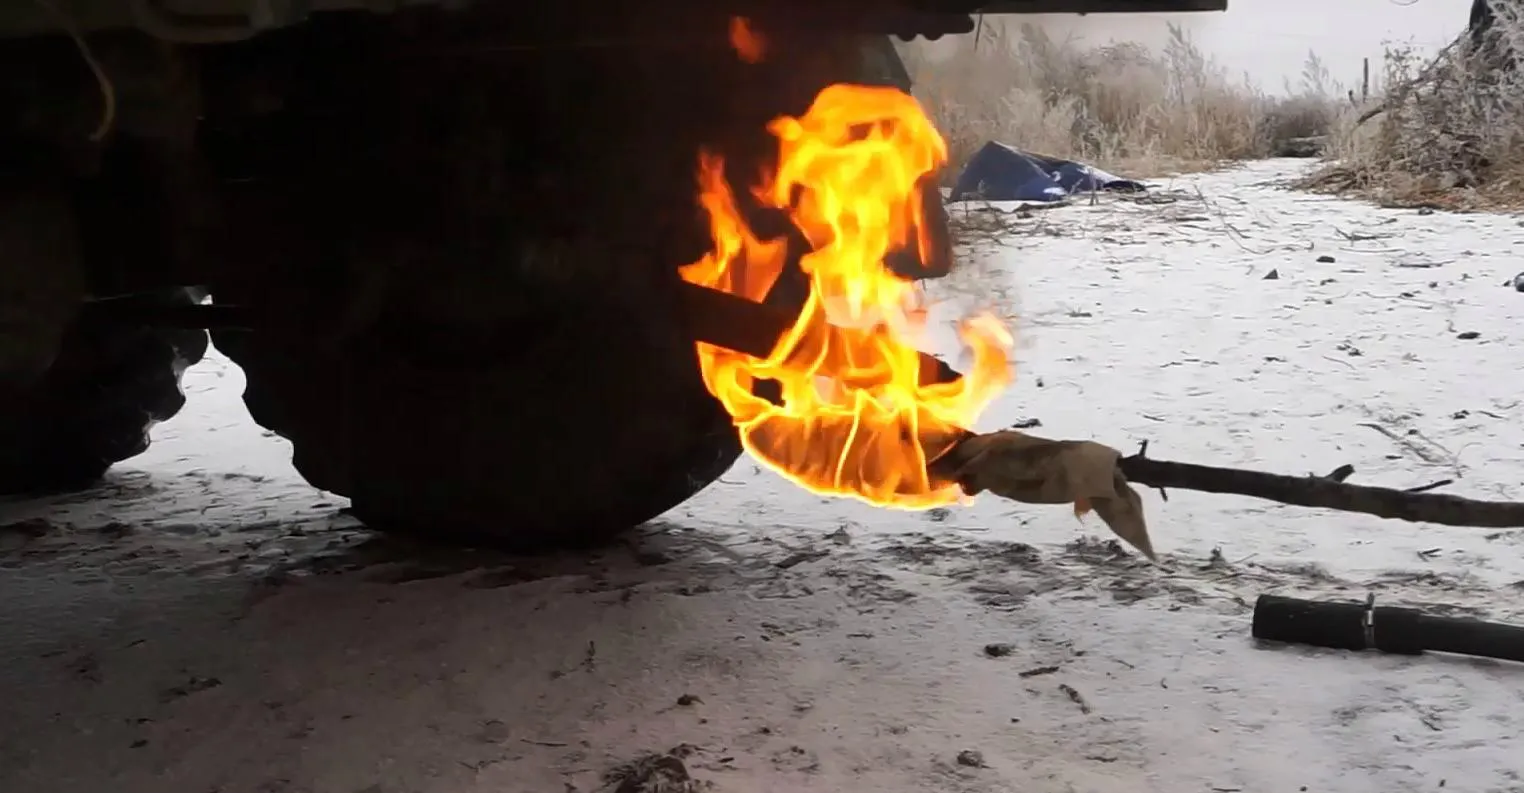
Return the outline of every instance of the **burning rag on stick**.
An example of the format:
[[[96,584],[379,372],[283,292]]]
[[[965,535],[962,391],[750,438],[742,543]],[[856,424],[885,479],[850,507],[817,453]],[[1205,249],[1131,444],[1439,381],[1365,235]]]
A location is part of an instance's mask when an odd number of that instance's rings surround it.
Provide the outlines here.
[[[934,475],[955,481],[970,497],[986,491],[1001,497],[1029,504],[1073,504],[1077,518],[1092,510],[1119,537],[1151,560],[1156,558],[1147,529],[1141,498],[1128,482],[1120,467],[1122,456],[1116,449],[1090,441],[1053,440],[1036,437],[1012,429],[988,434],[969,434],[930,464]]]
[[[991,316],[972,317],[962,330],[975,362],[966,377],[927,363],[913,337],[924,317],[917,285],[889,274],[883,260],[896,250],[921,245],[926,179],[946,158],[945,144],[912,98],[892,89],[837,85],[825,89],[804,117],[779,119],[770,128],[781,142],[777,174],[757,195],[790,218],[813,244],[799,261],[811,284],[810,297],[798,315],[768,320],[760,303],[785,263],[780,242],[758,240],[747,227],[713,153],[700,160],[701,201],[710,214],[713,252],[683,270],[684,279],[706,291],[692,293],[695,302],[719,292],[747,300],[729,308],[754,311],[754,326],[768,328],[758,343],[699,344],[705,382],[734,418],[749,452],[774,470],[813,492],[852,496],[879,505],[915,509],[950,503],[985,491],[1032,504],[1073,504],[1077,516],[1093,510],[1117,535],[1152,559],[1153,555],[1140,500],[1119,471],[1117,451],[1092,442],[1046,440],[1014,431],[975,436],[965,429],[1010,381],[1009,333]],[[760,398],[753,385],[760,379],[778,383],[783,399]]]
[[[732,416],[748,452],[761,463],[811,492],[852,497],[881,506],[918,510],[957,502],[984,491],[1033,505],[1071,503],[1077,516],[1093,511],[1126,542],[1153,558],[1140,499],[1120,473],[1118,452],[1097,443],[1047,440],[1012,431],[977,436],[966,430],[1011,381],[1010,332],[991,314],[969,317],[959,329],[974,363],[962,377],[926,360],[917,345],[927,312],[918,284],[893,275],[884,262],[900,252],[917,251],[921,262],[932,261],[942,240],[925,221],[928,201],[938,201],[934,175],[947,159],[946,144],[915,99],[894,88],[839,84],[824,88],[804,115],[776,119],[767,127],[779,142],[777,165],[750,193],[762,206],[785,213],[809,244],[797,264],[810,283],[809,296],[796,314],[770,318],[764,301],[789,259],[784,239],[761,239],[751,230],[724,175],[723,158],[717,151],[700,155],[699,200],[709,217],[713,246],[705,256],[681,270],[694,316],[730,316],[701,328],[698,354],[706,386]],[[753,64],[765,54],[743,46],[732,27],[732,42],[742,59]],[[755,340],[733,330],[742,326],[766,329]],[[770,380],[778,397],[765,398],[755,386]]]

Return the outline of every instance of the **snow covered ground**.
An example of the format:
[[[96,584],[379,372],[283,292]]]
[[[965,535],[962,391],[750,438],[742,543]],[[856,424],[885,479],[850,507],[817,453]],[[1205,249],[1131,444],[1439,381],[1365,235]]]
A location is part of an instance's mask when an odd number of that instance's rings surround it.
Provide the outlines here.
[[[1356,793],[1524,791],[1524,668],[1449,657],[1401,658],[1254,645],[1248,607],[1261,592],[1419,603],[1445,612],[1524,620],[1524,532],[1422,526],[1191,492],[1145,493],[1161,567],[1118,552],[1066,509],[1019,506],[989,498],[955,509],[911,514],[810,497],[747,462],[628,544],[591,557],[522,560],[485,552],[428,550],[373,539],[337,512],[344,501],[306,487],[289,468],[287,446],[252,425],[239,400],[243,375],[216,355],[187,375],[188,408],[98,494],[0,508],[0,789],[9,793],[541,793],[649,790],[618,774],[683,765],[694,781],[667,791],[767,792]],[[1283,189],[1297,163],[1270,162],[1164,184],[1160,203],[1116,200],[1031,213],[941,291],[955,308],[975,296],[1011,314],[1021,341],[1018,382],[982,428],[1038,418],[1038,435],[1096,439],[1128,451],[1147,439],[1154,457],[1308,474],[1354,464],[1357,482],[1407,487],[1452,478],[1451,492],[1489,499],[1524,495],[1524,296],[1503,284],[1520,270],[1524,229],[1513,218],[1392,211]]]

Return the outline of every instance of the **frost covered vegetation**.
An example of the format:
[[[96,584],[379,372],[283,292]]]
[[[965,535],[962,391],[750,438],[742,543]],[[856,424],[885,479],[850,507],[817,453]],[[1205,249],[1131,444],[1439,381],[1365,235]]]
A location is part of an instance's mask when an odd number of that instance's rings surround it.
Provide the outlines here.
[[[1244,77],[1234,76],[1204,53],[1183,29],[1172,26],[1162,48],[1124,42],[1095,47],[1057,38],[1036,25],[986,27],[950,42],[951,51],[934,58],[914,48],[906,53],[919,95],[949,140],[953,174],[985,142],[994,139],[1047,155],[1083,160],[1136,177],[1205,168],[1226,162],[1270,156],[1284,140],[1324,134],[1331,128],[1345,100],[1314,56],[1300,84],[1272,97]]]
[[[1387,50],[1382,91],[1363,112],[1348,114],[1338,126],[1331,143],[1332,164],[1309,179],[1307,186],[1331,191],[1360,193],[1389,206],[1431,205],[1458,209],[1524,205],[1524,72],[1517,68],[1517,53],[1524,53],[1524,20],[1508,4],[1496,4],[1497,23],[1489,40],[1480,47],[1464,36],[1432,58],[1420,58],[1410,47]]]

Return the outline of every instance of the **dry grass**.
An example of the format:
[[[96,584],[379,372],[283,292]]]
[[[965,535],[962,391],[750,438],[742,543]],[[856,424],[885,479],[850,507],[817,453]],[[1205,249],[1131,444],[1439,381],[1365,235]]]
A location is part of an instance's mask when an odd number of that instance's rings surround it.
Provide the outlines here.
[[[1511,57],[1478,53],[1464,37],[1432,59],[1421,59],[1409,48],[1391,48],[1386,52],[1383,94],[1365,112],[1347,114],[1332,139],[1330,155],[1335,161],[1308,180],[1306,186],[1336,192],[1353,192],[1390,206],[1429,206],[1452,209],[1524,208],[1524,70],[1497,68]],[[1524,20],[1506,5],[1496,4],[1500,52],[1524,52]]]
[[[989,27],[951,43],[952,53],[935,60],[916,50],[906,54],[920,97],[949,140],[952,175],[987,141],[996,140],[1043,154],[1090,162],[1119,174],[1142,177],[1214,167],[1226,162],[1270,156],[1276,141],[1324,133],[1335,118],[1338,92],[1313,58],[1314,73],[1291,98],[1270,97],[1244,79],[1236,79],[1203,53],[1180,27],[1171,27],[1168,41],[1157,51],[1132,42],[1087,48],[1053,38],[1036,26]]]

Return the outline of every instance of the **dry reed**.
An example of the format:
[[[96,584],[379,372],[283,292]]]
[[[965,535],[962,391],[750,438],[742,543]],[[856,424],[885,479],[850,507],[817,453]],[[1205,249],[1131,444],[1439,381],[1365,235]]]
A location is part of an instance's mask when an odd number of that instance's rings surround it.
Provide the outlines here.
[[[907,63],[916,81],[917,93],[948,138],[953,175],[985,141],[996,140],[1047,155],[1091,162],[1111,171],[1139,177],[1214,167],[1230,161],[1270,156],[1279,140],[1323,134],[1337,115],[1337,92],[1314,57],[1299,89],[1284,97],[1271,97],[1244,78],[1236,78],[1199,48],[1183,29],[1171,25],[1167,42],[1159,51],[1128,41],[1093,48],[1055,39],[1036,25],[984,26],[977,32],[951,41],[951,53],[936,59],[915,48],[906,48]]]

